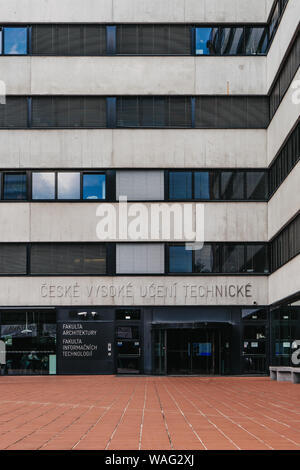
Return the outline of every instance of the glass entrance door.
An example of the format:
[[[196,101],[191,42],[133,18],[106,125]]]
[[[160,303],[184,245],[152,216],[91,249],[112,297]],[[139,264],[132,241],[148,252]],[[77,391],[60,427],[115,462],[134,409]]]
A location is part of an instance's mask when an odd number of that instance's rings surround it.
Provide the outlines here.
[[[220,331],[213,329],[189,329],[185,330],[177,329],[173,329],[167,330],[167,374],[199,374],[208,375],[220,373],[220,344],[221,340]]]

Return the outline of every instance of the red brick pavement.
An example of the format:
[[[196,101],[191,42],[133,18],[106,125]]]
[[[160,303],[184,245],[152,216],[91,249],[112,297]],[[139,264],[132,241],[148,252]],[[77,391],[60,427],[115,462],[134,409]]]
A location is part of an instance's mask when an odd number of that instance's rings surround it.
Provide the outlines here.
[[[0,378],[0,449],[19,450],[32,449],[63,450],[74,449],[106,449],[203,450],[232,449],[255,450],[287,449],[300,450],[300,386],[286,383],[271,382],[269,378],[225,377],[126,377],[104,376],[64,376],[18,377],[6,376]]]

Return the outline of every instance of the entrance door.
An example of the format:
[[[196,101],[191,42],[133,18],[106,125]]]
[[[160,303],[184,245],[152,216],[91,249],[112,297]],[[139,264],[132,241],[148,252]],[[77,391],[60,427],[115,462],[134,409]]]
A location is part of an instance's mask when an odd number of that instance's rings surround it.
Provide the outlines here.
[[[221,340],[220,331],[213,329],[174,329],[167,330],[167,374],[199,374],[208,375],[220,373],[220,344]]]

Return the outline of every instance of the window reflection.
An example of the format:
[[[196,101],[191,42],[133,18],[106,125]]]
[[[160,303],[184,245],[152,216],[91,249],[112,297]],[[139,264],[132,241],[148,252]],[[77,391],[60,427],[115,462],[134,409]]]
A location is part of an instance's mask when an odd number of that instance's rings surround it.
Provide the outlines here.
[[[170,200],[181,200],[192,199],[192,172],[184,171],[169,172],[169,196]]]
[[[169,253],[169,273],[190,273],[193,271],[192,260],[192,250],[187,250],[185,246],[170,246]]]
[[[106,195],[106,178],[104,174],[83,174],[83,199],[91,199],[89,200],[98,199],[105,199]]]
[[[4,369],[4,373],[9,375],[26,374],[56,374],[56,316],[54,311],[45,312],[39,311],[8,311],[6,312],[1,312],[1,319],[0,336],[6,347],[6,363]]]
[[[16,173],[8,173],[4,175],[4,200],[27,200],[27,179],[26,174]]]
[[[244,271],[245,257],[244,250],[244,246],[236,244],[237,245],[224,245],[223,249],[222,272],[227,273],[238,273]]]
[[[32,199],[50,200],[55,198],[55,174],[48,172],[32,172]]]
[[[80,173],[70,172],[62,172],[58,174],[58,199],[80,199]]]
[[[205,244],[201,250],[195,250],[195,271],[198,273],[210,273],[217,272],[219,269],[217,261],[218,256],[218,252],[217,247],[213,246],[214,245]]]
[[[27,54],[27,28],[17,27],[4,27],[4,54],[9,55],[18,55]]]

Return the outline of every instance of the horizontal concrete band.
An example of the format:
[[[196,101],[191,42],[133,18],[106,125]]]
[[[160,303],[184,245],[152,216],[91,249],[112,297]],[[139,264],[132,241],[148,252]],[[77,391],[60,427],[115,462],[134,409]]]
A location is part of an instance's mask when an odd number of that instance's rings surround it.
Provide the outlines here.
[[[267,167],[267,130],[209,130],[201,129],[161,130],[123,129],[79,130],[0,130],[0,168],[160,168],[262,168]]]
[[[244,22],[267,22],[274,0],[224,0],[100,0],[62,0],[58,1],[36,0],[0,0],[0,22],[76,22],[80,23],[87,22],[102,22],[106,23],[115,22],[147,22]]]
[[[281,300],[296,294],[300,292],[299,274],[300,270],[300,254],[297,256],[268,277],[269,289],[269,300],[270,304],[281,301]]]
[[[2,203],[0,205],[0,217],[1,223],[0,242],[45,242],[49,241],[56,242],[68,241],[81,242],[94,242],[100,241],[97,232],[97,225],[105,214],[97,213],[97,209],[102,207],[104,203],[21,203]],[[204,241],[253,242],[267,242],[267,203],[246,203],[206,203],[202,205],[204,209]],[[157,203],[143,203],[143,207],[151,215],[151,210]],[[196,220],[196,204],[187,204],[187,206],[192,205],[192,213],[194,221]],[[162,237],[164,241],[181,241],[174,239],[174,234],[170,239]],[[108,206],[117,209],[118,203],[112,203]],[[119,235],[114,239],[110,239],[105,241],[122,240]],[[128,203],[128,211],[132,204]],[[197,218],[202,215],[198,211]],[[158,203],[163,205],[168,205],[168,203]],[[182,202],[178,205],[183,208]],[[183,234],[182,241],[186,240]],[[197,226],[193,225],[195,231]]]
[[[0,57],[0,78],[6,85],[6,95],[13,95],[139,95],[191,95],[195,94],[214,95],[238,94],[263,95],[268,94],[267,81],[267,57],[150,57],[135,56],[129,57],[23,57],[6,57]]]
[[[137,277],[80,277],[21,277],[13,278],[1,277],[0,306],[69,306],[82,305],[86,306],[93,305],[145,306],[174,305],[236,305],[268,305],[268,278],[259,276],[255,277],[244,276],[240,277],[235,276],[229,277],[222,276],[206,278],[202,277],[193,278],[187,277],[150,277],[135,276]]]

